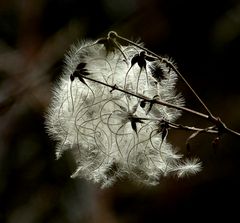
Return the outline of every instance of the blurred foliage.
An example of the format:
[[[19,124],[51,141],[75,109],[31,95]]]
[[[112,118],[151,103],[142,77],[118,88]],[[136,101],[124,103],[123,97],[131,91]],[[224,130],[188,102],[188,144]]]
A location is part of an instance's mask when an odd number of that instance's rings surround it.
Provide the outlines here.
[[[216,220],[225,217],[232,218],[237,217],[239,197],[239,163],[240,139],[229,136],[224,137],[215,151],[211,144],[213,138],[205,135],[193,140],[190,152],[202,159],[204,168],[201,174],[182,180],[171,178],[163,179],[157,187],[143,188],[125,180],[108,190],[101,190],[96,186],[82,180],[69,178],[75,167],[71,155],[66,153],[61,160],[56,161],[54,153],[55,144],[46,133],[44,123],[44,115],[51,98],[51,87],[61,73],[63,56],[70,44],[79,39],[103,37],[111,29],[124,36],[135,39],[139,37],[143,40],[148,48],[162,55],[168,55],[175,59],[180,70],[214,113],[219,116],[233,129],[240,131],[240,100],[238,76],[240,72],[238,68],[240,47],[240,2],[236,0],[223,1],[157,0],[112,0],[87,1],[69,0],[0,0],[0,7],[0,206],[0,223],[14,223],[18,222],[29,223],[57,223],[132,222],[160,222],[164,220],[186,220],[194,218],[205,220]],[[187,132],[170,132],[170,139],[184,151]],[[187,106],[195,108],[200,107],[186,88],[179,84],[187,100]],[[205,124],[201,121],[184,115],[180,121],[194,125]]]

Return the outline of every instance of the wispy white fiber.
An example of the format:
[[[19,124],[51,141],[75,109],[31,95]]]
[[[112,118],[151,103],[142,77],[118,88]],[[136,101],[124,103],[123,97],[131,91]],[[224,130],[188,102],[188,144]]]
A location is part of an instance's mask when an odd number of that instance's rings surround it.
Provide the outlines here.
[[[65,66],[62,74],[54,89],[54,95],[47,114],[46,123],[49,134],[59,143],[55,153],[58,159],[65,150],[70,150],[73,154],[78,167],[71,177],[82,177],[99,184],[103,187],[108,187],[120,179],[126,177],[135,181],[149,185],[155,185],[159,183],[162,176],[174,173],[180,177],[200,171],[200,164],[196,159],[188,160],[183,160],[181,155],[177,153],[175,148],[168,142],[161,128],[161,120],[174,121],[182,114],[179,110],[156,104],[151,105],[142,101],[138,98],[111,88],[90,80],[78,78],[77,74],[84,75],[92,79],[106,83],[136,94],[141,94],[151,98],[156,98],[180,106],[184,105],[183,97],[175,92],[175,86],[177,79],[177,74],[164,63],[157,61],[146,61],[146,67],[142,67],[137,63],[131,64],[132,58],[141,52],[137,47],[129,46],[120,46],[122,51],[118,49],[108,52],[103,44],[97,44],[89,40],[72,46],[65,58]]]

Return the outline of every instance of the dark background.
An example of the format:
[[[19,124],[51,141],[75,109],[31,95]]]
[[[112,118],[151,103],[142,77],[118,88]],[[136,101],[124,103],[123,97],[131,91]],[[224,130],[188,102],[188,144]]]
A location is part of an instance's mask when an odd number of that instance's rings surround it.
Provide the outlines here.
[[[124,180],[109,189],[101,190],[97,186],[83,180],[69,178],[75,167],[72,156],[67,153],[59,160],[55,160],[55,142],[50,139],[46,133],[44,123],[44,115],[51,98],[52,85],[61,73],[63,55],[72,43],[79,39],[89,38],[94,39],[104,36],[111,30],[117,31],[120,35],[136,40],[140,37],[147,48],[161,55],[167,55],[174,59],[179,69],[215,115],[220,117],[231,128],[240,131],[240,91],[239,87],[240,17],[240,2],[236,0],[221,1],[197,0],[120,0],[84,1],[78,0],[0,0],[0,223],[92,223],[99,222],[113,223],[117,222],[126,223],[159,222],[166,220],[188,221],[201,220],[220,220],[224,217],[228,217],[228,222],[235,218],[239,219],[239,185],[240,137],[225,135],[216,149],[212,147],[213,136],[204,135],[194,138],[191,142],[191,154],[200,157],[203,164],[203,171],[195,176],[182,179],[171,177],[161,179],[158,187],[143,187]],[[169,140],[178,147],[182,153],[186,153],[185,143],[189,133],[178,131],[170,131]],[[180,83],[178,84],[186,99],[188,107],[203,111],[199,104],[185,86]],[[185,124],[204,127],[208,123],[188,115],[184,115],[178,122]]]

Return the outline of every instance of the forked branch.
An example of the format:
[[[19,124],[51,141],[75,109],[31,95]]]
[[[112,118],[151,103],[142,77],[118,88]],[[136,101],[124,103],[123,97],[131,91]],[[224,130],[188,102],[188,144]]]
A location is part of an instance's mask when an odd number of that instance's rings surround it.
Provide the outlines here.
[[[80,77],[84,79],[103,85],[108,87],[112,90],[109,91],[112,92],[116,90],[122,92],[126,94],[140,99],[146,102],[148,102],[152,104],[157,104],[161,105],[180,110],[184,112],[187,112],[194,115],[208,120],[215,125],[210,128],[206,128],[204,129],[195,127],[191,127],[173,123],[169,123],[171,128],[180,129],[191,131],[201,131],[221,135],[225,133],[234,134],[232,135],[240,136],[240,133],[237,132],[227,127],[220,119],[213,116],[210,116],[192,109],[175,105],[167,102],[162,101],[159,99],[153,99],[141,94],[128,91],[121,88],[116,85],[111,85],[106,83],[81,74],[79,74]]]

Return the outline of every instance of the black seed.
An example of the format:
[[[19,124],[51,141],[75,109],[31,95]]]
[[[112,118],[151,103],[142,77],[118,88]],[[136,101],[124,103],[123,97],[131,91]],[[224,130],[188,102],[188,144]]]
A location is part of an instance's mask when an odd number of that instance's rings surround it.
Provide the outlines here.
[[[77,70],[81,70],[86,67],[86,63],[82,62],[80,63],[79,63],[76,69]]]
[[[70,75],[70,80],[73,81],[74,81],[75,78],[73,74]]]
[[[140,107],[144,108],[146,106],[146,102],[144,100],[140,102]]]

